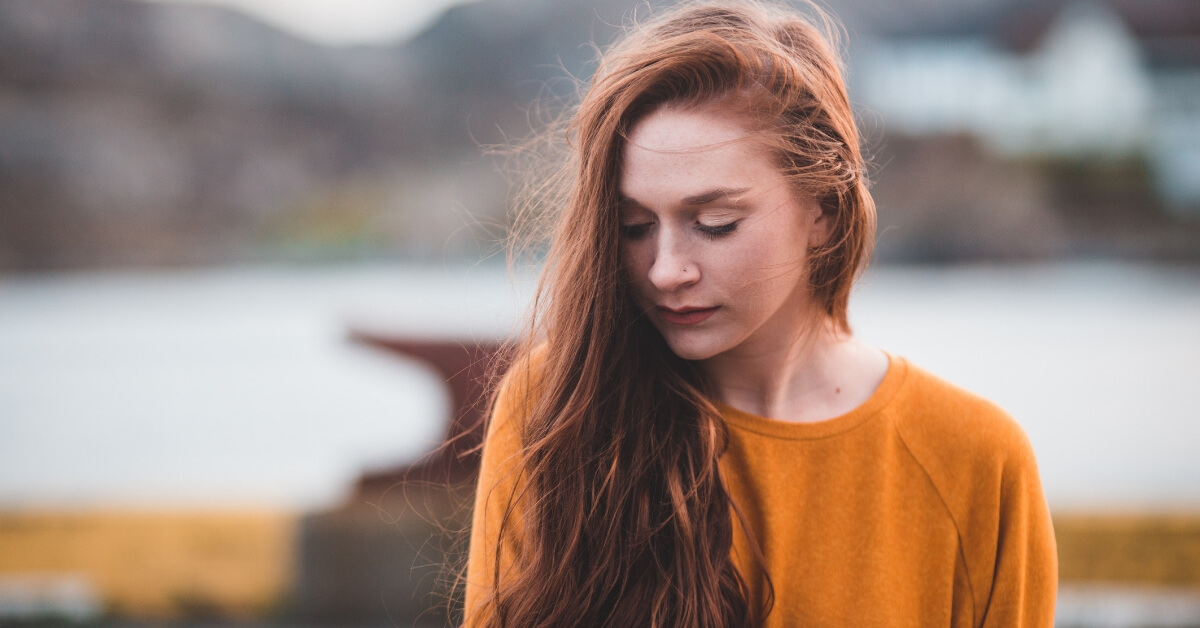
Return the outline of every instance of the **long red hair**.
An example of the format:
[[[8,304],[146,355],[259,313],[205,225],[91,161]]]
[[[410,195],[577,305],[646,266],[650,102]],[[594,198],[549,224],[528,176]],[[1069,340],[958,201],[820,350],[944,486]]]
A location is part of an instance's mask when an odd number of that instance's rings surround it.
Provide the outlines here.
[[[520,364],[537,372],[509,380],[526,383],[520,426],[523,487],[509,505],[499,533],[521,538],[510,574],[495,570],[487,597],[469,615],[481,624],[499,626],[751,626],[768,614],[772,599],[752,599],[730,555],[738,510],[724,487],[718,462],[727,445],[726,427],[697,368],[674,355],[634,304],[619,259],[618,188],[625,137],[640,119],[660,106],[719,106],[742,118],[771,151],[799,194],[818,199],[833,221],[832,238],[809,255],[809,287],[832,321],[846,329],[846,306],[852,283],[868,258],[874,232],[874,207],[867,190],[858,136],[827,21],[816,11],[821,28],[793,10],[749,2],[678,6],[635,28],[605,54],[587,92],[568,121],[569,151],[557,176],[536,183],[532,193],[540,203],[558,203],[552,238]]]

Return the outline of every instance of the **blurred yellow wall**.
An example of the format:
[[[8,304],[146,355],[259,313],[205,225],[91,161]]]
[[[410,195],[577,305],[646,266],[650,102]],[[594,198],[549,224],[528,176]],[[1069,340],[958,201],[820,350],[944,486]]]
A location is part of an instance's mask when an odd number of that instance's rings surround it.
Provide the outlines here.
[[[203,615],[236,617],[267,615],[283,602],[292,581],[296,519],[292,514],[269,512],[104,512],[100,513],[0,513],[0,576],[72,573],[86,576],[104,601],[104,611],[117,615],[156,618]]]
[[[1200,589],[1200,514],[1124,515],[1058,514],[1053,517],[1060,564],[1060,580],[1064,582],[1101,582]]]
[[[106,611],[114,615],[145,618],[216,617],[264,617],[280,609],[287,599],[298,559],[296,540],[298,518],[293,514],[272,512],[105,512],[95,513],[0,513],[0,576],[79,574],[88,578],[104,601]],[[1063,583],[1084,582],[1200,588],[1200,515],[1131,515],[1071,513],[1054,516],[1060,559],[1060,576]]]

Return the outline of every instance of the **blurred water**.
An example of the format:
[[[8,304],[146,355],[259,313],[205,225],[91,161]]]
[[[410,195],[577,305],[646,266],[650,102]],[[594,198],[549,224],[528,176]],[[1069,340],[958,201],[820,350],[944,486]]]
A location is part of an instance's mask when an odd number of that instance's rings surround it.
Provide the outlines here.
[[[355,347],[344,340],[348,326],[435,337],[492,338],[510,331],[529,294],[529,281],[511,282],[500,268],[367,267],[271,268],[21,277],[0,280],[0,507],[127,505],[262,505],[307,509],[335,502],[361,470],[413,459],[439,441],[446,402],[433,376],[421,367]],[[1200,278],[1194,269],[1109,265],[936,268],[885,268],[869,273],[852,302],[852,321],[860,336],[1000,403],[1025,426],[1037,451],[1049,500],[1055,509],[1196,509],[1200,499]]]
[[[414,459],[441,441],[448,401],[434,375],[419,364],[395,359],[345,341],[348,327],[379,327],[426,336],[502,335],[514,316],[503,307],[518,301],[501,269],[418,270],[377,268],[257,269],[32,277],[0,280],[0,507],[179,506],[255,506],[309,508],[336,502],[365,467],[389,466]]]

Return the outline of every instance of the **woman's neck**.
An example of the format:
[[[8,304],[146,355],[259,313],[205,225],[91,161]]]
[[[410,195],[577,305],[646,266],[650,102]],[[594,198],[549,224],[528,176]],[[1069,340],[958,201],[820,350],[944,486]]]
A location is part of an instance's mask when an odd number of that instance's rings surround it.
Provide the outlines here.
[[[841,416],[865,402],[881,383],[888,369],[888,357],[881,351],[855,339],[829,322],[811,327],[808,332],[792,342],[781,343],[769,349],[750,354],[740,353],[723,354],[704,361],[701,366],[721,401],[744,412],[790,422],[816,422]]]

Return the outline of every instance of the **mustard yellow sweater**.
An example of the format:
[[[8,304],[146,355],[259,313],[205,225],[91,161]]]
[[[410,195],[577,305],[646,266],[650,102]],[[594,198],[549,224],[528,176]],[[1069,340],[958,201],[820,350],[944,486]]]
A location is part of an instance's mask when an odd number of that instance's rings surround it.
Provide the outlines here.
[[[1031,446],[1021,428],[999,408],[894,356],[884,381],[867,402],[845,415],[817,423],[791,423],[748,414],[727,406],[719,406],[730,430],[730,446],[721,463],[729,494],[741,508],[762,548],[775,593],[775,604],[765,626],[935,626],[1004,628],[1053,625],[1057,567],[1054,537]],[[512,463],[520,443],[511,412],[515,402],[502,395],[489,428],[477,494],[469,557],[466,604],[468,624],[477,605],[487,595],[496,558],[497,528],[520,475]],[[766,583],[754,566],[744,532],[735,529],[733,557],[755,595],[764,595]]]

